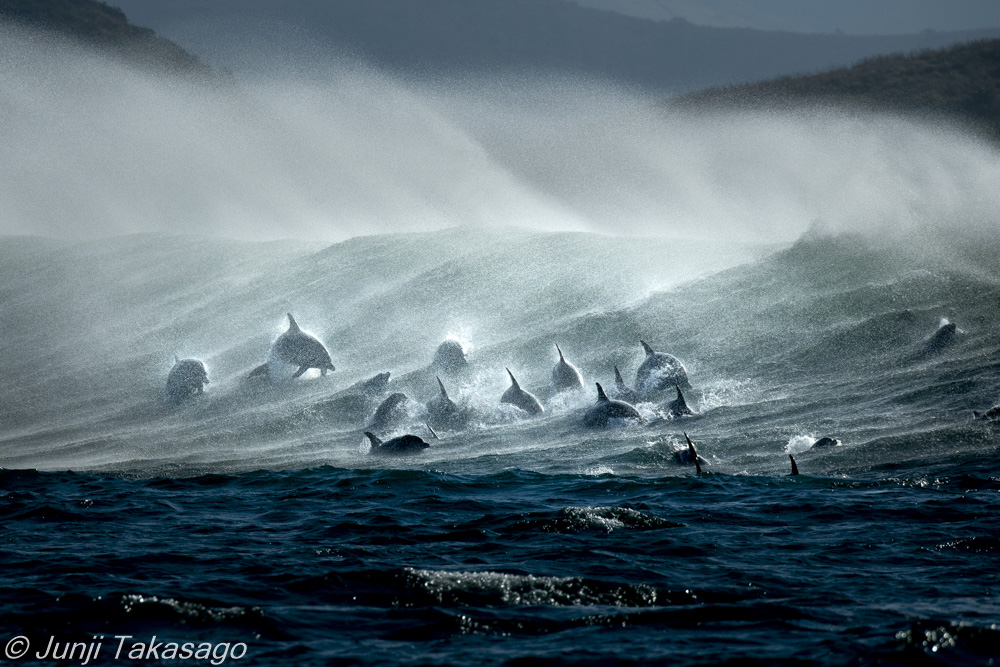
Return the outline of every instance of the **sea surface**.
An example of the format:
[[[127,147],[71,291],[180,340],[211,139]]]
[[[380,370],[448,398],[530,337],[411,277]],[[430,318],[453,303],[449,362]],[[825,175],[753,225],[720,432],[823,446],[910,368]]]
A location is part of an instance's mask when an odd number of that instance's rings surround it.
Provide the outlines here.
[[[359,237],[338,244],[230,241],[210,237],[144,234],[71,242],[33,237],[0,237],[0,559],[0,643],[10,664],[496,665],[556,664],[987,665],[1000,657],[1000,424],[972,418],[1000,402],[1000,244],[990,226],[971,224],[888,236],[832,233],[817,225],[793,243],[774,245],[471,228]],[[644,356],[640,340],[683,361],[692,387],[684,391],[694,417],[666,413],[674,389],[654,392],[637,405],[643,419],[591,430],[580,422],[597,397],[595,382],[611,389],[616,365],[630,385]],[[337,371],[269,380],[247,377],[287,326],[286,313],[327,345]],[[380,436],[417,434],[431,444],[410,457],[373,457],[362,433],[380,401],[392,391],[407,394],[403,412]],[[203,360],[211,381],[203,394],[174,405],[163,399],[174,356]],[[438,377],[465,413],[461,423],[428,430],[425,404],[438,393]],[[510,384],[505,367],[546,406],[532,418],[498,400]],[[558,345],[584,378],[581,390],[557,393],[550,384]],[[449,339],[463,344],[469,366],[450,370],[432,365],[437,346]],[[384,390],[365,395],[356,384],[387,370],[392,378]],[[705,462],[699,474],[685,457],[687,433]],[[814,448],[822,436],[840,443]]]

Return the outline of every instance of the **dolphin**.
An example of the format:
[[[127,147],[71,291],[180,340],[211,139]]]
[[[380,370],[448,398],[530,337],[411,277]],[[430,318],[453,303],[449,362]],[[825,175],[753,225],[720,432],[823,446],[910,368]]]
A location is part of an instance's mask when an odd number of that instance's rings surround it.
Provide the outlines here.
[[[461,417],[461,410],[459,406],[450,399],[440,377],[437,377],[440,392],[428,401],[426,405],[428,415],[431,421],[440,425],[447,425],[455,422]]]
[[[565,360],[564,356],[558,344],[555,345],[559,354],[559,361],[554,368],[552,372],[552,383],[557,391],[572,389],[578,389],[583,387],[583,381],[582,376],[577,368]]]
[[[274,360],[298,367],[292,378],[297,378],[311,368],[319,369],[324,377],[327,371],[334,371],[335,367],[325,346],[314,336],[301,330],[292,314],[288,312],[289,328],[277,338],[271,347],[268,362],[257,367],[250,373],[249,377],[262,376],[270,377],[270,365]]]
[[[812,448],[820,448],[827,447],[838,446],[842,443],[838,440],[833,438],[827,437],[822,437],[812,444]]]
[[[386,429],[398,423],[405,414],[405,404],[409,399],[405,394],[398,392],[389,395],[377,408],[373,416],[368,425],[369,428],[378,429]]]
[[[679,386],[677,386],[676,389],[677,397],[666,405],[668,417],[677,418],[684,416],[691,416],[697,414],[689,408],[686,402]]]
[[[623,379],[617,366],[614,366],[615,380],[616,389],[612,397],[634,405],[641,401],[640,395],[636,391],[625,384]]]
[[[980,413],[976,411],[973,411],[974,419],[981,420],[1000,420],[1000,404],[988,410],[984,413]]]
[[[538,414],[544,412],[544,408],[535,396],[520,388],[519,384],[509,369],[507,368],[512,384],[504,393],[501,397],[500,403],[508,403],[530,414]]]
[[[793,456],[790,453],[789,456],[791,463],[791,471],[790,475],[794,476],[800,474],[795,460]]]
[[[204,363],[196,359],[180,359],[175,355],[175,363],[168,375],[165,390],[165,398],[167,402],[176,403],[195,395],[203,393],[203,385],[210,383]]]
[[[386,389],[390,381],[391,372],[382,372],[366,380],[360,381],[348,389],[357,391],[367,395],[377,395],[383,393]]]
[[[655,352],[645,341],[640,341],[646,353],[646,357],[639,367],[636,374],[636,389],[642,394],[647,394],[667,388],[672,385],[686,387],[690,387],[685,367],[677,358],[669,354]]]
[[[957,325],[943,318],[939,327],[925,344],[925,349],[927,353],[932,353],[941,351],[953,343],[957,332]]]
[[[696,474],[700,474],[702,471],[700,458],[693,443],[686,432],[684,433],[688,446],[688,459],[694,462],[696,470]]]
[[[467,367],[468,363],[464,347],[458,340],[452,339],[447,339],[439,345],[436,351],[431,365],[447,373],[453,373],[462,370]]]
[[[417,436],[408,434],[394,438],[384,442],[368,430],[363,433],[369,439],[371,446],[369,453],[373,455],[399,455],[419,453],[430,446],[429,444]]]
[[[635,407],[623,401],[610,399],[606,394],[599,382],[595,383],[598,395],[597,403],[586,412],[583,419],[583,424],[588,427],[606,427],[611,419],[633,419],[642,420],[641,416]]]

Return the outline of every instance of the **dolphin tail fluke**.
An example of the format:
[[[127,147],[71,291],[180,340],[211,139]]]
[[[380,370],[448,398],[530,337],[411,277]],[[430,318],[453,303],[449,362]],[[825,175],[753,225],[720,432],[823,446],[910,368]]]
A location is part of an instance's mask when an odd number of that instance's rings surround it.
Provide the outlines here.
[[[800,475],[795,459],[790,453],[789,456],[791,463],[791,475]]]
[[[698,454],[693,443],[686,432],[684,434],[687,441],[689,454],[693,461],[695,465],[696,470],[696,474],[701,474],[702,471],[699,459]]]
[[[431,424],[425,424],[431,434],[434,438],[434,439],[439,440],[440,438],[436,432],[430,425]]]
[[[448,395],[443,383],[440,378],[441,377],[436,376],[440,389],[440,393],[444,398],[448,398]]]
[[[300,331],[300,328],[291,313],[286,313],[289,321],[289,331]]]
[[[519,385],[516,379],[513,375],[509,368],[505,368],[507,371],[510,377],[513,386],[519,388]]]
[[[261,377],[268,377],[269,373],[268,364],[264,363],[257,367],[252,370],[248,376],[248,378]]]
[[[369,440],[372,447],[377,447],[381,445],[382,441],[376,436],[371,432],[365,430],[364,434]]]
[[[292,379],[298,378],[306,372],[309,368],[309,366],[303,365],[298,368],[298,370],[292,375]]]

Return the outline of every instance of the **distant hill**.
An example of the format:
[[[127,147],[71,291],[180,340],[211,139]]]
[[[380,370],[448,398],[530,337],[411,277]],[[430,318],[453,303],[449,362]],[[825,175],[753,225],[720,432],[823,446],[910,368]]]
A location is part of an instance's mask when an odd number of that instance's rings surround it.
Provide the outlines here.
[[[877,54],[935,48],[968,40],[1000,37],[1000,29],[953,33],[937,32],[883,37],[777,32],[697,26],[684,20],[654,21],[580,6],[568,0],[209,0],[114,0],[129,16],[197,52],[213,64],[243,71],[270,67],[276,60],[307,68],[350,54],[402,75],[425,75],[536,70],[566,72],[601,77],[623,84],[637,84],[661,93],[740,83],[795,73],[812,73],[850,64]]]
[[[693,107],[787,108],[793,106],[829,104],[912,114],[945,116],[965,122],[980,130],[995,140],[1000,141],[1000,40],[988,40],[907,55],[900,54],[870,58],[854,66],[804,77],[785,77],[753,84],[711,89],[678,98],[670,103],[675,106]]]
[[[700,25],[818,33],[843,33],[855,35],[881,35],[917,33],[927,30],[950,31],[976,29],[986,27],[1000,27],[1000,4],[994,0],[681,0],[572,0],[579,5],[613,11],[627,15],[658,20],[682,18]]]
[[[205,64],[173,42],[158,36],[150,29],[130,24],[122,11],[95,0],[0,0],[0,24],[7,23],[54,32],[136,63],[179,72],[206,74],[211,71]]]

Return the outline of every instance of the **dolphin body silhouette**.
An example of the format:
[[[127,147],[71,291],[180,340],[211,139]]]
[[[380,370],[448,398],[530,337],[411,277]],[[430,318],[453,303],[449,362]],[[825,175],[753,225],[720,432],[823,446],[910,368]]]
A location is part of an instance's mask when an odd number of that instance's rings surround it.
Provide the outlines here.
[[[572,389],[579,389],[583,387],[583,380],[580,371],[573,365],[567,362],[558,344],[556,346],[559,356],[559,360],[552,372],[552,383],[556,390],[560,391]]]
[[[302,330],[298,325],[291,313],[287,313],[289,328],[277,338],[271,347],[268,362],[257,367],[250,373],[249,377],[263,376],[272,377],[270,366],[276,361],[298,367],[291,379],[297,378],[311,368],[319,369],[325,377],[326,372],[335,370],[329,353],[325,346],[314,336]]]
[[[544,412],[544,408],[534,395],[522,389],[508,367],[507,369],[512,385],[504,393],[501,397],[500,402],[510,404],[532,415]]]
[[[677,358],[669,354],[655,352],[645,341],[640,341],[647,355],[637,370],[636,377],[636,389],[643,395],[662,390],[671,386],[690,387],[685,367]]]
[[[617,366],[614,366],[615,380],[615,390],[612,397],[630,404],[634,405],[640,402],[641,398],[638,392],[626,385]]]
[[[445,427],[452,426],[460,426],[464,422],[462,410],[449,396],[441,379],[437,377],[440,392],[427,402],[426,407],[429,421],[434,424]]]
[[[676,389],[677,397],[666,405],[666,408],[668,416],[675,419],[684,416],[692,416],[696,414],[687,404],[679,386]]]
[[[387,441],[383,441],[369,431],[365,431],[364,435],[369,439],[371,446],[369,453],[373,455],[400,455],[415,454],[427,449],[430,445],[417,436],[408,434],[391,439]]]
[[[207,370],[203,362],[196,359],[180,359],[175,356],[175,363],[168,375],[165,390],[165,398],[167,402],[178,403],[194,395],[203,393],[203,386],[209,382]]]
[[[582,422],[586,427],[597,428],[606,427],[611,419],[635,419],[641,421],[641,416],[635,407],[623,401],[611,399],[607,396],[600,383],[595,383],[598,394],[597,404],[586,411]]]

